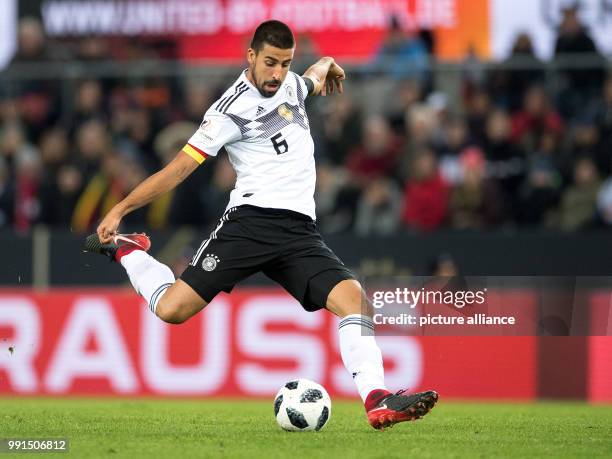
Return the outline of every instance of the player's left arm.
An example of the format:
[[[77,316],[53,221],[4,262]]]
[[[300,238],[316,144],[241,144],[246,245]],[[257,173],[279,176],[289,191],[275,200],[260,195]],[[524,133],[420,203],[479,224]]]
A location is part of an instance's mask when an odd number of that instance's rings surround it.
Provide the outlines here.
[[[343,93],[343,80],[345,80],[345,72],[335,61],[332,57],[323,57],[305,71],[303,78],[311,80],[313,84],[312,90],[310,90],[309,95],[318,95],[325,96],[333,93],[336,87],[339,93]]]

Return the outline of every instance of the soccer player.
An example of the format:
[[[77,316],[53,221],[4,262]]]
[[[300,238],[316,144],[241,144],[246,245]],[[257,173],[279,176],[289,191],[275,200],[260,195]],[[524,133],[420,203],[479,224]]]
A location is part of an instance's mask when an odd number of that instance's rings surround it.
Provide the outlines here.
[[[173,160],[160,171],[146,179],[104,217],[95,233],[86,238],[84,250],[105,255],[118,262],[125,268],[134,288],[148,303],[150,310],[165,322],[177,324],[185,321],[203,309],[221,291],[230,292],[236,283],[259,271],[280,284],[309,312],[325,308],[340,317],[339,338],[342,360],[353,378],[364,403],[370,424],[378,429],[422,417],[432,409],[438,398],[437,392],[430,391],[409,395],[401,391],[393,395],[385,386],[382,356],[374,337],[374,328],[365,294],[355,277],[325,244],[316,228],[314,195],[315,183],[314,147],[305,108],[305,97],[343,92],[344,70],[330,57],[323,57],[300,76],[290,71],[295,45],[291,30],[282,22],[271,20],[258,25],[247,53],[248,67],[217,101],[207,111],[199,128]],[[180,279],[175,279],[170,269],[149,255],[150,241],[145,234],[120,235],[116,232],[123,217],[177,186],[202,163],[215,156],[223,146],[238,176],[227,209],[208,238],[202,242]]]

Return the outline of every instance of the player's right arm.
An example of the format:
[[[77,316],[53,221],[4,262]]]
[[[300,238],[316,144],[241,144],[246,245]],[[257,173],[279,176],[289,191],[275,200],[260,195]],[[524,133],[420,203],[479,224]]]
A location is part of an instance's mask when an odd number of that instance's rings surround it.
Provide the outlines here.
[[[102,243],[108,243],[116,233],[121,220],[124,216],[137,209],[144,206],[163,194],[171,190],[177,186],[195,170],[201,161],[199,161],[191,155],[186,146],[176,157],[161,170],[147,178],[134,189],[128,196],[113,207],[104,218],[97,228],[97,233],[99,238]]]
[[[223,146],[241,138],[241,131],[227,115],[218,111],[214,108],[210,108],[204,116],[204,120],[185,146],[172,161],[157,173],[149,177],[140,184],[124,199],[112,208],[97,228],[98,237],[102,243],[108,243],[116,233],[122,218],[129,213],[149,203],[159,196],[171,190],[177,186],[186,178],[209,156],[216,156],[218,152]]]

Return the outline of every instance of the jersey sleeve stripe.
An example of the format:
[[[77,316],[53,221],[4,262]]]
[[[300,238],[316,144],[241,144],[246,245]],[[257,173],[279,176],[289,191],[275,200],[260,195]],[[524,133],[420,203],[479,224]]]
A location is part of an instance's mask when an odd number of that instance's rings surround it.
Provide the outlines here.
[[[200,164],[202,164],[204,161],[208,156],[207,154],[195,147],[189,144],[187,144],[183,147],[182,151],[189,155],[190,156]]]
[[[243,85],[245,83],[241,82],[239,83],[234,88],[233,86],[234,91],[233,94],[228,95],[219,100],[214,109],[220,112],[221,111],[221,107],[234,96]]]
[[[246,87],[241,88],[238,92],[227,101],[217,110],[223,113],[226,113],[229,108],[240,96],[242,94],[248,90],[248,87],[244,86]]]
[[[220,112],[223,112],[224,108],[225,105],[233,98],[243,89],[246,88],[246,84],[243,82],[238,83],[234,88],[234,93],[228,96],[227,96],[220,101],[214,109]]]
[[[215,110],[220,111],[219,109],[221,105],[225,103],[231,96],[226,96],[226,97],[221,99],[217,104],[215,107]]]

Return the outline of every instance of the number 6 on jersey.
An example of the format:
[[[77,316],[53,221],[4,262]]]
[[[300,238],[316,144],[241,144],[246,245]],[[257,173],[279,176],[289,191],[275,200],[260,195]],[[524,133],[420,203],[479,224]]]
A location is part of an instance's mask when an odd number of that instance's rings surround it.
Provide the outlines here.
[[[278,155],[283,154],[288,152],[288,145],[286,140],[282,139],[282,135],[280,132],[270,138],[277,154]]]

